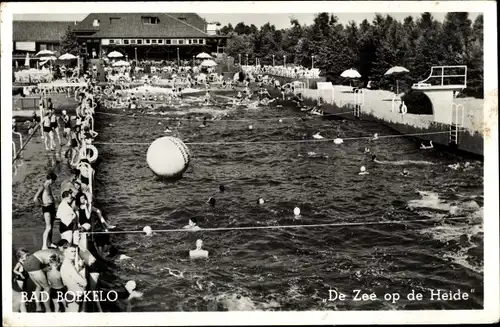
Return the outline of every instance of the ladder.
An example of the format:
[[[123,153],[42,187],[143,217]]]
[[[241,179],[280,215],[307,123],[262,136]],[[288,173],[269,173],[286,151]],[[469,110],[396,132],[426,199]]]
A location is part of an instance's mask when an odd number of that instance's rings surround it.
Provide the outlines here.
[[[451,108],[451,119],[449,133],[449,144],[456,145],[459,143],[459,132],[461,127],[463,127],[464,115],[464,107],[462,104],[458,104],[452,103]]]

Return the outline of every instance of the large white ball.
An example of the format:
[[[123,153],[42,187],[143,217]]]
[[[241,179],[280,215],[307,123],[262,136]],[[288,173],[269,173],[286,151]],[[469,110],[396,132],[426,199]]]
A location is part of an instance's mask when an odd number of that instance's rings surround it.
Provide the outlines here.
[[[147,154],[147,162],[151,170],[157,175],[164,177],[179,177],[185,172],[188,167],[191,158],[189,150],[185,144],[179,139],[172,137],[163,137],[156,140],[149,146]]]

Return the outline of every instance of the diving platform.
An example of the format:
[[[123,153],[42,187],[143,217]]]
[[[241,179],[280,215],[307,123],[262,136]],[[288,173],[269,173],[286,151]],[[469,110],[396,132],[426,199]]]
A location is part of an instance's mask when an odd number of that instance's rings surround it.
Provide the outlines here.
[[[467,87],[467,66],[463,65],[456,66],[432,66],[430,74],[426,79],[412,85],[412,89],[423,93],[428,97],[431,102],[435,122],[447,124],[452,124],[452,116],[454,113],[452,106],[457,93],[461,91]]]

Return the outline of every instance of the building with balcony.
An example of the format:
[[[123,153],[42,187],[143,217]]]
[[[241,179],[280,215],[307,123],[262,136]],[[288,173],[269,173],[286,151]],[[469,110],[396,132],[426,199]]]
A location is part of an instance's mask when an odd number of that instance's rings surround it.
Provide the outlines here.
[[[116,50],[125,55],[127,59],[150,60],[168,60],[189,59],[201,52],[214,53],[223,53],[227,36],[216,35],[213,31],[213,27],[197,14],[193,13],[92,13],[74,27],[74,32],[79,40],[80,48],[80,55],[92,59],[105,57],[109,53]]]

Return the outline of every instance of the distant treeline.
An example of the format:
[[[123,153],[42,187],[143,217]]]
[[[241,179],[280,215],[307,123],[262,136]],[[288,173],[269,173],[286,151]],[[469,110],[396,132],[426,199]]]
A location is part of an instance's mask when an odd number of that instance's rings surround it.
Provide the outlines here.
[[[374,81],[378,87],[387,89],[394,85],[394,79],[383,75],[392,66],[403,66],[411,72],[401,78],[408,85],[424,79],[429,75],[431,66],[444,65],[467,65],[467,88],[463,93],[472,96],[483,97],[483,16],[479,15],[472,23],[467,12],[448,12],[443,23],[437,21],[428,11],[415,20],[410,15],[402,21],[398,21],[389,15],[384,16],[377,13],[371,23],[365,19],[359,25],[352,21],[345,26],[339,23],[335,15],[327,13],[317,14],[312,25],[301,25],[297,19],[291,19],[291,27],[284,29],[277,29],[268,22],[259,29],[253,24],[249,26],[241,22],[234,27],[230,24],[220,29],[218,33],[233,36],[228,41],[226,52],[238,62],[240,54],[242,64],[246,64],[246,54],[249,64],[254,64],[257,57],[261,65],[272,65],[274,56],[276,65],[282,65],[284,55],[287,63],[299,64],[310,68],[314,59],[314,67],[321,69],[322,75],[335,83],[343,83],[347,82],[339,76],[345,69],[356,68],[362,76],[361,81],[365,86],[369,79]]]

